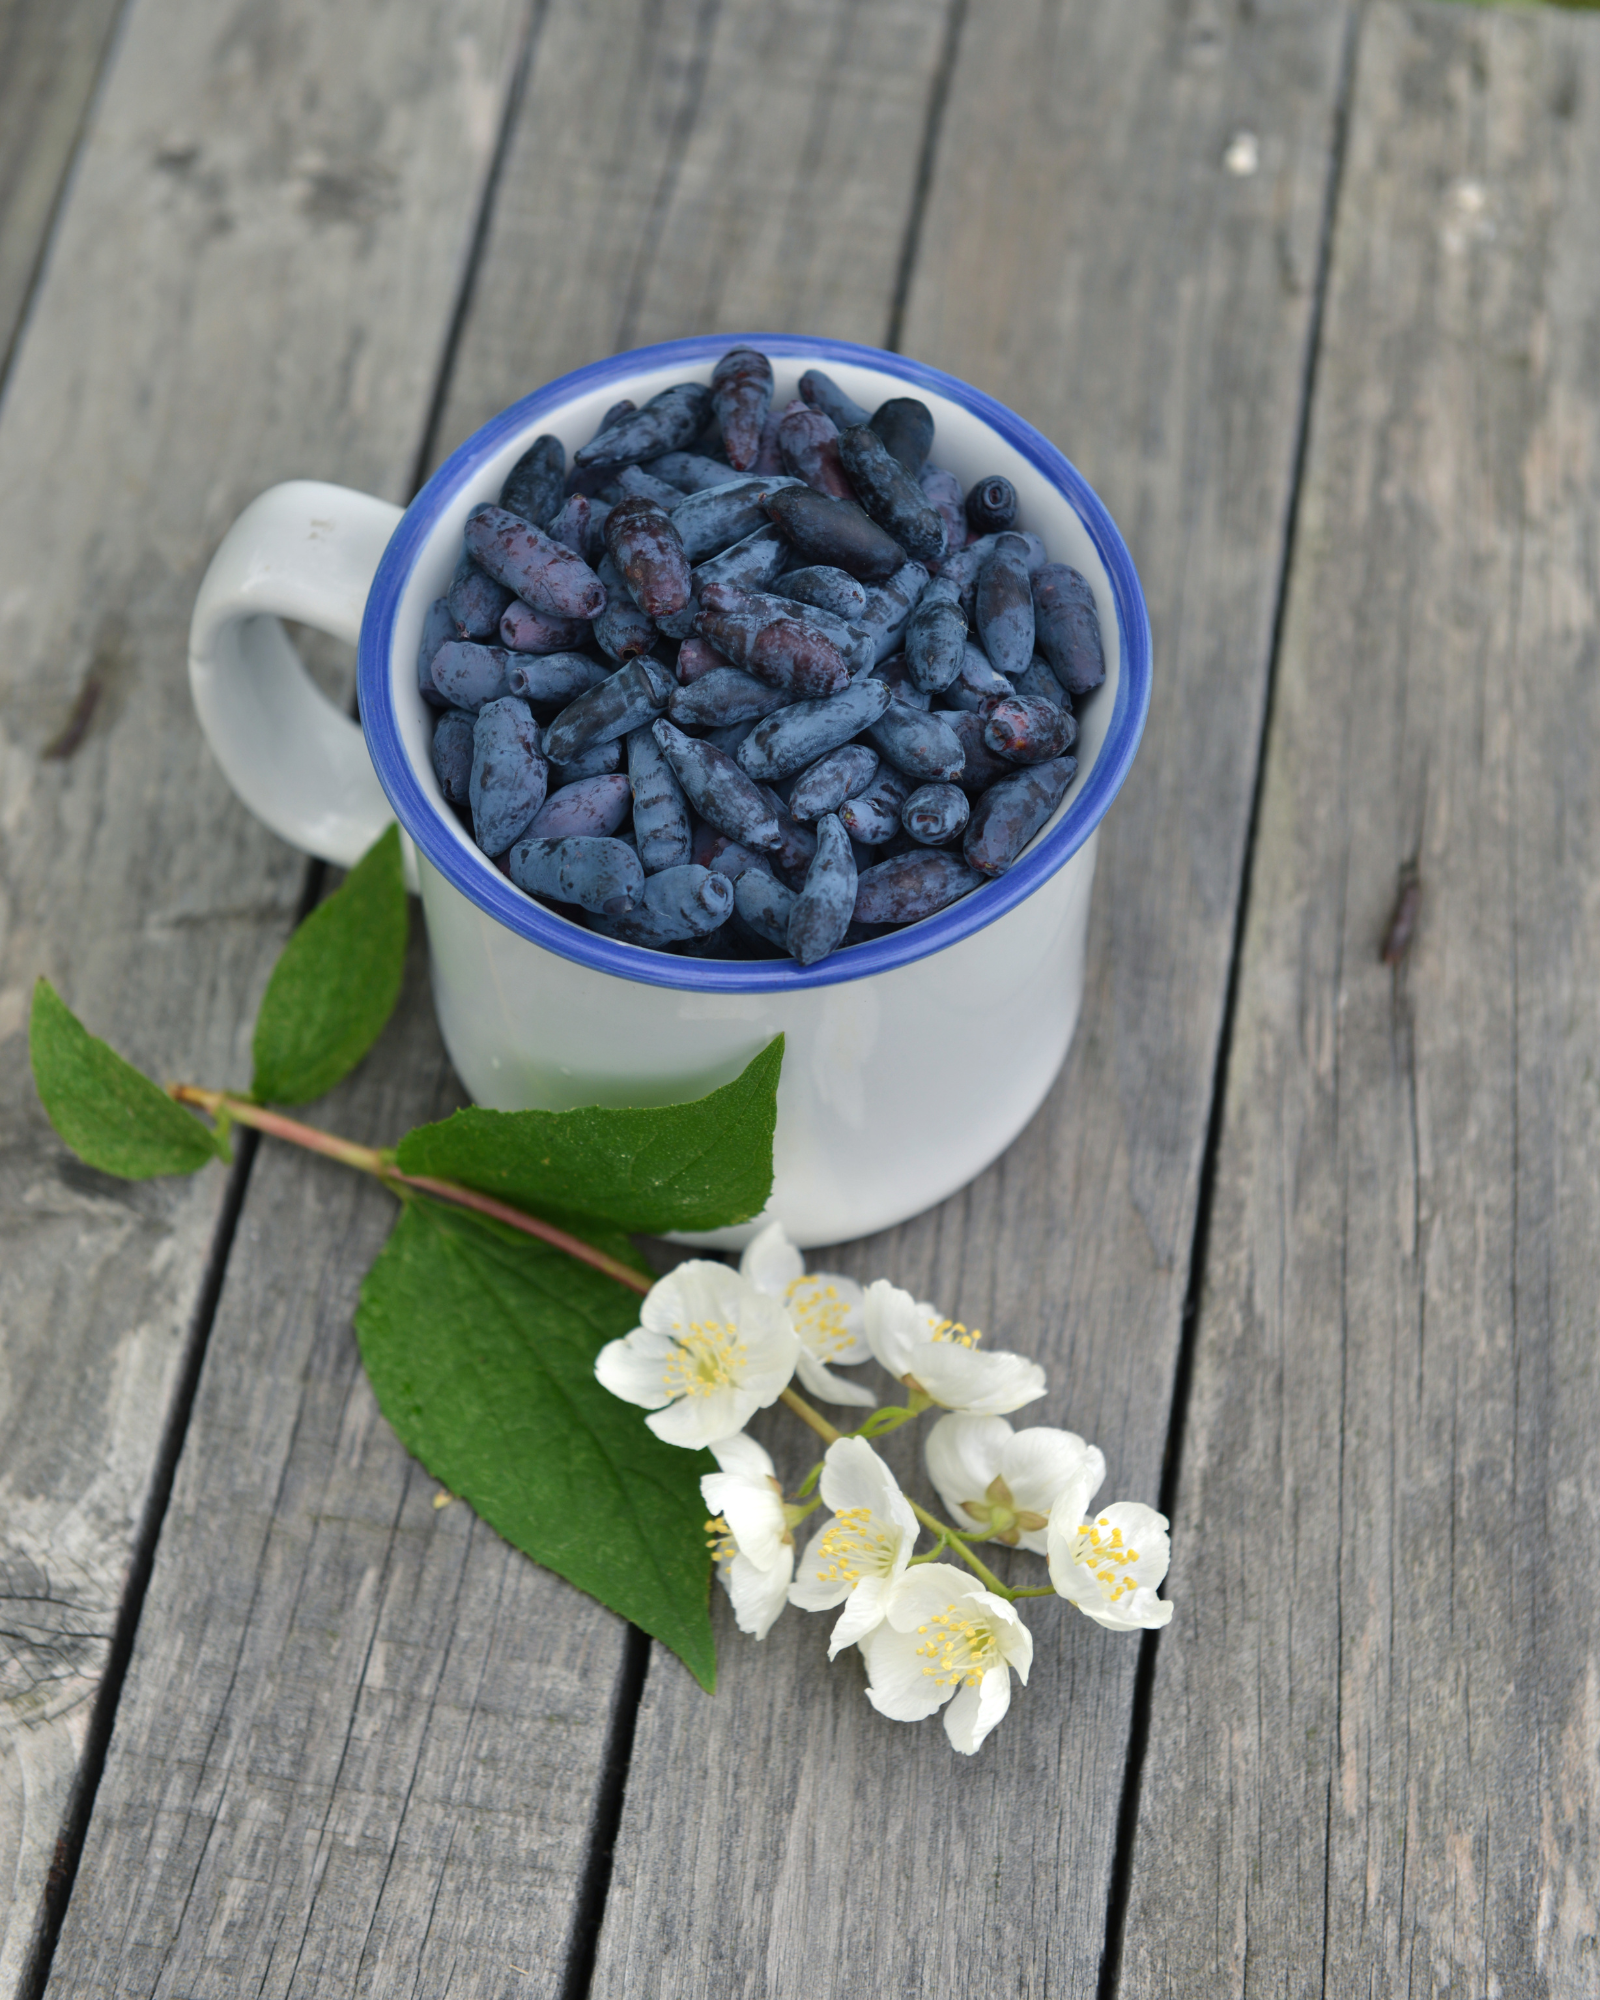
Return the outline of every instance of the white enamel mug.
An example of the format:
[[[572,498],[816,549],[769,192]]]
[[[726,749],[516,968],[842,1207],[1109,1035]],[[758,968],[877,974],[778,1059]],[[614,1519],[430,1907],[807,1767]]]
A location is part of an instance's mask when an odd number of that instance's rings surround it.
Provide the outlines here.
[[[729,1080],[777,1034],[786,1036],[769,1209],[801,1246],[859,1237],[911,1217],[965,1185],[1010,1143],[1041,1103],[1067,1051],[1080,1008],[1097,828],[1131,765],[1149,708],[1150,646],[1146,609],[1128,550],[1097,497],[1052,443],[1008,410],[958,380],[888,352],[837,342],[761,334],[694,338],[618,355],[557,380],[496,417],[453,453],[406,510],[333,485],[293,481],[262,494],[231,528],[204,578],[190,632],[190,686],[209,742],[241,799],[278,834],[305,851],[348,866],[398,817],[426,917],[437,1018],[455,1068],[475,1101],[499,1109],[661,1104],[695,1097]],[[1019,493],[1019,522],[1093,585],[1106,655],[1107,683],[1081,707],[1077,775],[1058,811],[1007,874],[922,922],[837,952],[815,965],[682,958],[601,938],[527,898],[477,849],[441,796],[430,760],[431,713],[417,691],[417,656],[428,606],[450,586],[468,512],[498,495],[509,470],[537,434],[553,431],[572,454],[623,395],[640,404],[676,380],[701,379],[732,344],[756,345],[772,358],[780,407],[808,367],[821,367],[869,411],[891,395],[920,396],[936,418],[934,458],[967,485],[998,472]],[[315,688],[278,621],[285,616],[358,643],[359,727]],[[755,1231],[752,1223],[693,1241],[736,1246]]]

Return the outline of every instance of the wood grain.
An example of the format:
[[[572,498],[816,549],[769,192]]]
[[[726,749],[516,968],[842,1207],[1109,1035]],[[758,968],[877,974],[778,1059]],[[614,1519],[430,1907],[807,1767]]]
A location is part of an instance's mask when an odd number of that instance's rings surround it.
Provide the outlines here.
[[[23,312],[112,29],[120,11],[120,0],[0,0],[0,367],[4,362]]]
[[[625,1691],[619,1621],[510,1552],[458,1507],[432,1512],[433,1485],[408,1462],[370,1402],[348,1326],[357,1284],[388,1228],[387,1198],[351,1192],[303,1161],[262,1157],[247,1198],[80,1872],[52,1974],[52,1991],[159,1995],[258,1986],[267,1993],[556,1991],[571,1957],[612,1708]],[[556,309],[604,309],[619,326],[634,273],[626,233],[662,175],[661,132],[684,158],[722,159],[745,143],[755,50],[784,55],[786,89],[771,94],[762,170],[742,183],[748,230],[778,247],[745,275],[760,296],[781,302],[800,175],[823,208],[891,199],[852,191],[866,150],[902,210],[871,267],[871,315],[883,318],[922,141],[922,107],[913,100],[851,149],[811,157],[842,49],[883,67],[890,56],[869,11],[756,5],[550,9],[543,17],[478,285],[462,330],[445,431],[466,426],[579,358],[569,343],[590,334]],[[436,1032],[420,1002],[325,1120],[380,1140],[437,1110],[445,1086]],[[671,259],[647,289],[653,310],[691,324],[699,295],[674,300]],[[674,97],[701,32],[712,86]],[[562,238],[522,241],[517,228],[543,229],[562,216],[575,262],[552,263]],[[588,175],[594,146],[613,146],[605,180]],[[594,104],[594,120],[572,120],[571,101]]]
[[[237,509],[272,480],[310,471],[396,497],[409,482],[493,143],[521,11],[505,0],[471,0],[444,20],[419,9],[397,27],[385,7],[320,8],[283,0],[224,13],[188,0],[143,0],[119,37],[0,407],[0,1368],[0,1584],[9,1639],[0,1656],[0,1994],[13,1993],[33,1948],[43,1883],[61,1834],[223,1193],[220,1169],[191,1182],[124,1186],[78,1168],[45,1124],[27,1074],[26,1009],[34,976],[46,972],[91,1026],[154,1074],[244,1081],[251,1014],[301,891],[305,865],[237,807],[199,738],[183,672],[189,612],[204,563]]]
[[[915,193],[922,138],[951,0],[588,0],[549,0],[528,91],[500,184],[470,322],[440,428],[441,455],[516,396],[592,359],[649,342],[716,328],[809,331],[868,341],[882,340]]]
[[[1597,779],[1600,467],[1599,23],[1549,14],[1380,4],[1364,27],[1320,378],[1271,735],[1174,1544],[1179,1611],[1160,1648],[1127,1928],[1124,1993],[1589,1993],[1600,1976],[1600,1619],[1595,1302],[1600,1246]],[[1420,858],[1421,917],[1401,968],[1379,962],[1401,869]]]
[[[1255,774],[1348,16],[1328,5],[1044,4],[971,6],[961,39],[905,316],[904,347],[993,391],[1054,436],[1097,485],[1127,535],[1151,602],[1156,690],[1145,743],[1101,845],[1084,1016],[1060,1083],[1025,1135],[975,1186],[928,1217],[836,1257],[858,1276],[885,1274],[1050,1366],[1053,1392],[1022,1420],[1068,1425],[1098,1440],[1110,1463],[1107,1497],[1156,1498]],[[827,1668],[822,1625],[790,1612],[758,1649],[723,1622],[722,1692],[708,1705],[669,1661],[653,1657],[638,1728],[594,1988],[596,1995],[1092,1994],[1097,1987],[1138,1642],[1103,1633],[1053,1603],[1032,1613],[1039,1641],[1031,1684],[972,1763],[953,1756],[938,1723],[897,1728],[869,1710],[853,1655]],[[1241,128],[1259,135],[1260,172],[1236,178],[1221,163]],[[798,1472],[811,1454],[788,1442],[783,1459]]]

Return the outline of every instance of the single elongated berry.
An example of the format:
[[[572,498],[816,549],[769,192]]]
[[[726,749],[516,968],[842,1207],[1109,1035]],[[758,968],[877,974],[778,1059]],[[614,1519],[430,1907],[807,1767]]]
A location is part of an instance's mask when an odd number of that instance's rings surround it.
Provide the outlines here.
[[[475,716],[462,710],[446,709],[441,712],[434,729],[431,747],[431,762],[444,799],[452,805],[468,804],[474,744]]]
[[[499,630],[499,642],[510,650],[534,654],[546,654],[574,650],[587,642],[592,636],[592,621],[556,617],[536,610],[519,599],[513,599],[502,615]]]
[[[699,631],[737,665],[791,694],[795,699],[820,698],[840,691],[849,681],[849,669],[837,650],[815,627],[797,616],[777,617],[771,612],[770,601],[759,601],[735,585],[705,584],[700,589]],[[797,612],[799,608],[785,605],[785,611]]]
[[[878,770],[880,761],[876,752],[866,745],[850,743],[819,759],[799,775],[790,793],[789,810],[796,820],[803,823],[814,820],[824,813],[834,812],[870,785]]]
[[[947,707],[980,714],[986,701],[1007,696],[1016,691],[1013,682],[994,669],[982,647],[969,637],[964,643],[960,667],[956,677],[941,693]]]
[[[1065,692],[1076,697],[1101,685],[1106,673],[1102,637],[1092,588],[1081,574],[1065,564],[1051,563],[1040,568],[1034,579],[1038,646]]]
[[[641,497],[652,501],[670,516],[686,497],[677,487],[645,470],[642,466],[632,465],[621,468],[617,475],[615,500],[627,497]]]
[[[909,558],[925,564],[937,561],[944,552],[945,537],[943,523],[914,478],[891,456],[879,436],[866,424],[842,433],[839,454],[863,510],[899,544]]]
[[[966,495],[965,506],[966,519],[975,535],[985,535],[1007,531],[1013,527],[1018,507],[1017,495],[1010,481],[998,474],[976,482]]]
[[[737,722],[758,721],[785,707],[789,700],[787,693],[739,669],[724,665],[713,668],[686,686],[679,686],[668,699],[668,718],[681,727],[723,728]]]
[[[866,423],[869,413],[842,391],[834,381],[820,370],[808,370],[800,376],[799,386],[800,396],[806,403],[828,415],[840,431]]]
[[[765,476],[784,473],[784,468],[777,440],[777,431],[787,410],[774,407],[769,410],[763,423],[759,449],[754,464],[749,468],[752,473]]]
[[[865,733],[887,762],[917,783],[952,781],[961,775],[966,760],[963,749],[942,715],[911,708],[893,700],[882,716]]]
[[[753,591],[763,590],[777,576],[789,552],[784,538],[769,521],[760,528],[725,550],[695,566],[691,573],[692,600],[698,608],[699,593],[707,583],[728,583]]]
[[[435,688],[450,706],[476,712],[486,703],[499,699],[509,692],[508,673],[518,657],[502,649],[467,641],[453,640],[439,648],[433,659],[431,671]]]
[[[961,744],[964,756],[963,769],[954,781],[969,795],[982,793],[999,780],[1013,773],[1015,767],[996,755],[984,741],[984,718],[978,712],[941,711],[942,719]]]
[[[769,358],[752,347],[736,347],[723,356],[714,368],[711,384],[711,404],[721,426],[723,445],[732,466],[742,471],[754,465],[760,451],[762,428],[772,400],[774,381]]]
[[[682,499],[672,518],[690,562],[699,564],[733,547],[769,524],[765,501],[774,493],[783,490],[805,491],[799,482],[780,472],[776,475],[732,477],[720,486],[704,489]]]
[[[932,413],[918,398],[895,397],[879,405],[869,420],[869,425],[889,454],[912,480],[918,480],[932,447],[935,425]]]
[[[926,499],[939,515],[945,529],[945,546],[941,566],[953,552],[963,548],[969,538],[960,481],[946,468],[929,463],[923,468],[917,479]]]
[[[851,677],[867,671],[872,664],[873,642],[871,633],[863,626],[851,624],[820,607],[790,598],[780,592],[764,592],[744,585],[744,595],[739,601],[741,615],[757,622],[763,630],[769,624],[801,624],[825,639],[839,655]]]
[[[604,590],[593,570],[574,552],[519,517],[491,504],[476,508],[467,518],[464,535],[467,550],[484,570],[533,607],[562,617],[591,618],[604,606]]]
[[[1043,763],[1027,766],[995,782],[977,801],[963,841],[963,852],[968,864],[988,878],[1005,873],[1059,805],[1077,769],[1077,760],[1069,755]]]
[[[486,855],[499,856],[523,835],[545,800],[548,778],[547,763],[540,749],[539,728],[527,704],[514,696],[488,702],[477,714],[469,792],[475,839]]]
[[[857,620],[873,634],[875,661],[881,662],[899,650],[909,616],[930,581],[929,572],[919,563],[906,562],[885,583],[868,591],[866,605]]]
[[[978,573],[975,590],[975,621],[979,640],[997,672],[1010,675],[1023,673],[1032,657],[1035,637],[1035,616],[1031,582],[1020,538],[1009,534],[999,537],[994,551]]]
[[[892,577],[906,560],[899,542],[853,501],[831,497],[801,484],[769,494],[765,509],[804,562],[841,568],[864,582],[881,583]]]
[[[682,610],[689,597],[689,560],[672,516],[652,500],[632,494],[614,506],[605,524],[606,546],[622,575],[635,604],[652,619]]]
[[[903,924],[922,920],[979,887],[986,878],[946,850],[922,849],[894,855],[861,872],[858,878],[855,919],[864,924]]]
[[[727,483],[730,477],[730,466],[718,460],[688,451],[666,453],[651,462],[650,470],[654,476],[667,482],[686,494]]]
[[[528,829],[528,837],[558,839],[571,836],[604,837],[616,834],[631,810],[631,795],[628,777],[620,773],[599,775],[574,782],[551,791]]]
[[[688,806],[683,791],[651,728],[644,725],[627,737],[628,779],[633,805],[633,831],[644,872],[651,875],[691,860],[691,830]]]
[[[654,724],[655,737],[686,795],[699,815],[731,838],[753,848],[773,848],[779,845],[779,829],[773,807],[734,759],[707,742],[691,739],[667,720]]]
[[[849,623],[859,623],[866,608],[868,593],[865,586],[842,569],[829,566],[811,566],[791,571],[779,578],[773,587],[779,593],[814,608],[824,610]]]
[[[539,436],[519,459],[506,479],[500,497],[500,507],[547,531],[564,506],[566,468],[565,451],[560,438],[547,434]]]
[[[611,664],[586,654],[569,651],[555,654],[511,656],[507,671],[508,691],[535,705],[565,705],[608,679],[614,670]]]
[[[945,846],[963,833],[970,817],[970,804],[964,792],[955,784],[944,783],[920,787],[909,795],[901,811],[901,827],[917,843],[931,847]]]
[[[734,882],[736,915],[739,920],[760,938],[787,952],[788,926],[796,898],[795,893],[771,874],[752,868],[737,876]]]
[[[936,580],[927,587],[907,622],[905,634],[905,655],[911,676],[917,686],[932,693],[948,688],[962,670],[967,634],[967,621],[951,588]]]
[[[560,713],[544,732],[544,753],[552,762],[567,763],[593,744],[620,737],[663,713],[673,683],[665,668],[644,656],[627,662],[604,681],[579,696]]]
[[[583,468],[613,467],[633,463],[647,463],[667,452],[686,449],[705,427],[711,412],[711,392],[704,384],[688,382],[673,385],[650,399],[643,407],[620,417],[574,454],[574,464]]]
[[[552,786],[565,786],[589,777],[612,774],[620,771],[623,761],[623,746],[620,739],[609,739],[592,744],[568,761],[550,763],[550,782]]]
[[[793,906],[786,942],[793,957],[802,965],[811,965],[840,946],[854,913],[857,884],[857,872],[850,841],[837,816],[828,813],[817,822],[817,848],[803,887]]]
[[[726,921],[734,906],[734,884],[725,876],[692,864],[683,864],[646,877],[642,900],[630,911],[618,916],[601,915],[592,920],[591,927],[600,933],[627,942],[658,949],[687,940],[707,937]]]
[[[900,832],[900,815],[912,788],[900,774],[888,766],[881,766],[873,780],[860,792],[843,802],[838,810],[838,819],[854,839],[869,848],[879,847]]]
[[[801,824],[794,818],[780,793],[773,786],[762,784],[758,788],[775,817],[778,829],[778,845],[771,850],[776,871],[793,887],[802,883],[815,851],[816,839],[812,828]]]
[[[639,857],[629,844],[615,838],[577,835],[554,837],[525,836],[512,849],[507,860],[512,881],[528,894],[548,897],[598,914],[619,915],[641,903],[645,893],[645,878]]]
[[[447,598],[438,598],[432,602],[425,617],[417,658],[418,687],[425,701],[436,707],[448,706],[446,698],[438,689],[432,676],[432,664],[441,647],[456,640],[456,630]]]
[[[457,635],[463,639],[481,641],[497,638],[502,615],[515,595],[481,569],[468,555],[463,553],[448,594],[448,600]]]
[[[950,554],[940,566],[941,579],[954,583],[958,589],[962,608],[972,616],[978,575],[1000,545],[1000,534],[982,536]],[[1014,537],[1010,546],[1015,548],[1019,543],[1030,578],[1037,574],[1048,559],[1043,542],[1030,532],[1005,531]]]
[[[802,404],[789,410],[780,421],[777,436],[779,453],[786,469],[815,491],[834,498],[853,502],[855,496],[839,455],[837,427],[825,413]]]
[[[596,571],[606,591],[606,606],[592,622],[592,639],[614,664],[648,652],[656,643],[658,635],[654,619],[636,604],[621,571],[608,552],[600,560]]]
[[[1060,756],[1076,742],[1077,728],[1075,717],[1060,704],[1016,694],[992,700],[983,711],[985,723],[984,738],[988,747],[1014,764],[1041,764]]]
[[[547,532],[551,539],[566,547],[592,567],[604,553],[603,522],[610,509],[605,504],[580,493],[570,495],[550,523]]]
[[[879,720],[891,703],[890,691],[881,681],[865,676],[832,697],[785,706],[760,721],[737,753],[740,765],[753,779],[769,783],[799,772],[830,751],[842,747]]]

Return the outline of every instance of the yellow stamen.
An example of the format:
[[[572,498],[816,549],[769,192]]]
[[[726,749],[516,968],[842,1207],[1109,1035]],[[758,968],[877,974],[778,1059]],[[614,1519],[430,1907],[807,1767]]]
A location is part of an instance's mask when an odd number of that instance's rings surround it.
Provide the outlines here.
[[[846,1582],[852,1589],[864,1574],[888,1575],[898,1550],[898,1538],[892,1534],[871,1533],[872,1509],[866,1506],[838,1511],[823,1532],[817,1546],[817,1578],[824,1582]]]
[[[790,1282],[785,1294],[785,1305],[805,1347],[823,1362],[854,1346],[855,1337],[848,1325],[849,1307],[832,1284],[824,1285],[818,1277],[804,1275]]]
[[[995,1631],[986,1620],[963,1617],[954,1602],[917,1630],[927,1640],[915,1652],[932,1663],[923,1668],[923,1674],[940,1684],[954,1687],[977,1685],[1000,1656]]]
[[[673,1349],[664,1368],[664,1385],[671,1397],[706,1395],[740,1382],[749,1357],[733,1322],[692,1322],[681,1332],[675,1333]]]

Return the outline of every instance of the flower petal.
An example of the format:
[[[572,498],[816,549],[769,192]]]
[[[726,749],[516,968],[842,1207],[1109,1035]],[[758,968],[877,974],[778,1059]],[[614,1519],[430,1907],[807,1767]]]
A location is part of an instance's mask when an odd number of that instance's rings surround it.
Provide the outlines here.
[[[916,1628],[962,1600],[990,1596],[972,1575],[949,1564],[929,1563],[907,1569],[889,1593],[885,1611],[886,1620],[893,1629],[904,1634],[914,1633]]]
[[[1074,1433],[1042,1426],[1017,1431],[1001,1455],[1000,1473],[1008,1485],[1016,1508],[1048,1517],[1062,1492],[1081,1487],[1085,1495],[1081,1505],[1086,1507],[1106,1476],[1103,1454]],[[1041,1529],[1021,1533],[1020,1545],[1042,1556],[1047,1553],[1047,1530]]]
[[[1152,1588],[1141,1587],[1115,1605],[1090,1598],[1075,1601],[1076,1607],[1086,1616],[1110,1630],[1160,1629],[1170,1622],[1174,1609],[1172,1601],[1160,1599]]]
[[[665,1364],[673,1349],[671,1341],[641,1328],[623,1338],[605,1344],[595,1359],[595,1377],[614,1396],[648,1409],[658,1409],[670,1401],[676,1392],[669,1382]]]
[[[782,1300],[789,1287],[804,1271],[803,1255],[789,1240],[781,1222],[774,1221],[756,1235],[742,1254],[739,1266],[740,1275],[764,1293]]]
[[[786,1604],[793,1565],[793,1549],[785,1547],[778,1562],[768,1569],[760,1569],[742,1554],[736,1554],[724,1572],[724,1580],[739,1628],[759,1640],[765,1636]]]
[[[1027,1358],[1001,1350],[985,1350],[946,1340],[921,1342],[912,1353],[908,1368],[931,1398],[949,1409],[977,1414],[1003,1415],[1045,1394],[1047,1385],[1042,1367]]]
[[[967,1512],[962,1501],[982,1501],[990,1484],[1000,1472],[1002,1452],[1013,1437],[1012,1427],[1001,1417],[951,1413],[937,1420],[925,1440],[925,1456],[928,1472],[954,1522],[970,1531],[981,1531],[985,1523]]]
[[[680,1398],[677,1402],[646,1417],[646,1425],[663,1441],[689,1449],[705,1448],[742,1427],[758,1406],[757,1398],[746,1390],[720,1386],[704,1395]]]
[[[851,1593],[853,1583],[832,1573],[837,1569],[831,1558],[821,1555],[821,1544],[827,1532],[826,1522],[811,1539],[797,1565],[797,1577],[789,1592],[790,1601],[800,1608],[810,1611],[821,1611],[831,1609],[843,1602]]]
[[[902,1634],[881,1623],[859,1643],[869,1678],[868,1699],[881,1715],[896,1721],[918,1721],[935,1712],[949,1697],[952,1689],[928,1676],[915,1633]]]
[[[850,1645],[857,1644],[883,1620],[885,1603],[891,1586],[891,1579],[867,1575],[856,1582],[832,1631],[829,1650],[830,1660]]]
[[[911,1371],[913,1350],[926,1340],[932,1325],[932,1309],[918,1304],[911,1295],[880,1278],[867,1288],[864,1301],[864,1323],[867,1342],[879,1363],[898,1380]]]
[[[771,1457],[760,1444],[743,1431],[710,1443],[709,1447],[722,1472],[739,1474],[748,1479],[775,1479],[775,1468]]]
[[[977,1686],[968,1685],[961,1688],[945,1713],[944,1725],[952,1747],[962,1754],[972,1755],[1009,1709],[1011,1697],[1010,1672],[1003,1663],[986,1670]]]
[[[701,1492],[709,1510],[725,1518],[740,1556],[765,1572],[786,1555],[788,1572],[792,1573],[793,1553],[786,1543],[788,1524],[782,1499],[773,1480],[765,1476],[755,1481],[740,1474],[719,1472],[701,1477]]]
[[[835,1405],[851,1405],[867,1408],[876,1407],[877,1397],[868,1389],[835,1374],[802,1345],[797,1360],[796,1374],[802,1385],[810,1395]]]

